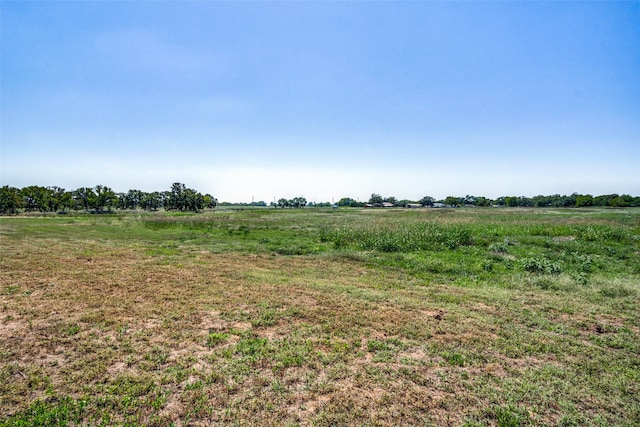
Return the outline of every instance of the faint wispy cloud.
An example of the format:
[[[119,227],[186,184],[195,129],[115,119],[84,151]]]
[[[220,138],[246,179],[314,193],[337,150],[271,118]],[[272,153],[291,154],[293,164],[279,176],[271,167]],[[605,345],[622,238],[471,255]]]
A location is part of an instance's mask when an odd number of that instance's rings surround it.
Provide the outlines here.
[[[126,73],[137,72],[151,73],[176,77],[177,73],[212,72],[221,68],[223,63],[222,59],[211,52],[180,44],[160,37],[153,32],[137,29],[121,29],[103,33],[96,37],[94,44],[97,61],[115,69],[119,69]]]

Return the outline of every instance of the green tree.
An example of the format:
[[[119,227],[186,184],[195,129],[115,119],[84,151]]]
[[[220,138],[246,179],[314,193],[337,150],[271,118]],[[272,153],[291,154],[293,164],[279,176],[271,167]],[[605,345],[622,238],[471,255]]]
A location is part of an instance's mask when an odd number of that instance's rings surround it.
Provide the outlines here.
[[[141,198],[140,202],[140,206],[145,210],[154,211],[159,209],[162,205],[162,201],[161,196],[159,192],[153,192],[149,193],[144,193]]]
[[[177,183],[172,184],[171,190],[165,193],[164,207],[168,210],[189,211],[197,212],[205,207],[205,199],[203,195],[195,190],[187,187],[183,183]]]
[[[427,206],[431,207],[435,203],[435,199],[433,197],[429,196],[426,196],[419,200],[419,203],[423,206]]]
[[[52,191],[44,187],[35,185],[26,187],[21,190],[21,194],[23,198],[25,210],[29,212],[35,211],[46,212],[50,211],[50,200]]]
[[[370,198],[369,201],[370,204],[379,204],[383,202],[384,200],[381,195],[374,193],[373,193]]]
[[[110,188],[106,186],[102,185],[96,185],[94,188],[94,192],[92,196],[90,196],[89,202],[91,207],[97,212],[103,212],[106,207],[110,212],[117,200],[117,197],[114,191]]]
[[[507,207],[515,207],[519,206],[519,201],[518,197],[512,196],[506,196],[504,199],[504,205]]]
[[[85,211],[88,211],[92,201],[95,197],[95,194],[92,188],[86,187],[80,187],[72,192],[72,196],[78,207],[84,208]]]
[[[307,204],[307,199],[301,196],[300,197],[296,197],[290,201],[290,205],[295,208],[302,208],[306,206]]]
[[[534,196],[532,200],[535,207],[543,207],[550,206],[551,204],[548,197],[546,196],[540,195],[536,195],[538,196]]]
[[[139,190],[132,189],[125,193],[118,193],[117,198],[116,207],[119,209],[128,209],[133,210],[137,209],[144,194],[145,193]]]
[[[475,197],[475,206],[480,207],[487,207],[492,205],[492,200],[482,196],[478,196],[480,197]]]
[[[353,203],[357,203],[357,201],[351,198],[347,198],[349,197],[345,198],[341,198],[338,202],[337,205],[343,207],[352,206]]]
[[[456,207],[460,205],[461,203],[461,197],[449,196],[447,197],[446,197],[444,202],[446,205]]]
[[[18,188],[6,186],[0,187],[0,214],[17,214],[20,208],[22,208],[24,204],[23,199]]]
[[[176,182],[172,184],[170,191],[167,194],[167,198],[164,205],[166,210],[172,210],[185,211],[187,202],[186,199],[186,188],[185,184]]]
[[[73,200],[71,192],[57,186],[47,187],[50,192],[49,205],[49,210],[53,212],[56,211],[66,211],[73,207]]]
[[[628,195],[621,195],[609,201],[610,206],[615,207],[629,207],[633,205],[633,201],[634,201],[633,197],[632,197]]]
[[[203,195],[195,190],[188,188],[184,190],[184,197],[185,203],[184,210],[195,212],[202,210],[204,207],[205,200]]]
[[[589,207],[593,205],[593,197],[590,195],[577,195],[576,198],[576,202],[575,206],[578,207]]]
[[[209,208],[212,209],[216,207],[218,202],[216,198],[209,194],[205,194],[204,197],[204,204],[205,208]],[[263,206],[266,204],[263,202],[258,202],[258,205]]]

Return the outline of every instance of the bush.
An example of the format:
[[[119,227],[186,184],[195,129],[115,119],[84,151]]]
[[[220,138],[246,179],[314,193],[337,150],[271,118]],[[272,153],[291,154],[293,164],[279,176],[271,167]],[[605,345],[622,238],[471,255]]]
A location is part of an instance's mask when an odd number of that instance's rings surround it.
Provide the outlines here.
[[[491,251],[498,253],[507,253],[507,244],[503,242],[500,242],[489,245],[488,249]]]
[[[554,274],[559,274],[561,271],[559,264],[548,260],[543,258],[529,257],[531,258],[525,258],[520,261],[522,268],[529,272],[533,273]]]

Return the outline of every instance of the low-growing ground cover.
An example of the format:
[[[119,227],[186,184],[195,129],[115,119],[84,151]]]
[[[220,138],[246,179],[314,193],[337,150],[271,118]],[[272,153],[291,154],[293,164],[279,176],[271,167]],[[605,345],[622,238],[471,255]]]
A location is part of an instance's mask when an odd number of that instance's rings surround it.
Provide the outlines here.
[[[0,425],[499,425],[639,425],[640,421],[640,210],[519,210],[497,209],[420,210],[303,210],[227,211],[182,215],[164,213],[0,218]]]

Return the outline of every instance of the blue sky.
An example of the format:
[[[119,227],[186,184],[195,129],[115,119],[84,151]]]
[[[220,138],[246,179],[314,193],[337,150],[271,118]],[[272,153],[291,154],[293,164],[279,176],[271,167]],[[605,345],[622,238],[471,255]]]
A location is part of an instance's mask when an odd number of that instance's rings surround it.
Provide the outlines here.
[[[267,2],[15,2],[1,1],[1,97],[0,184],[21,187],[29,185],[57,185],[70,189],[104,183],[116,190],[167,190],[175,180],[225,201],[271,200],[302,195],[315,202],[348,197],[366,200],[373,193],[411,199],[469,194],[486,196],[587,193],[640,193],[640,6],[640,2],[297,2],[289,1]]]

